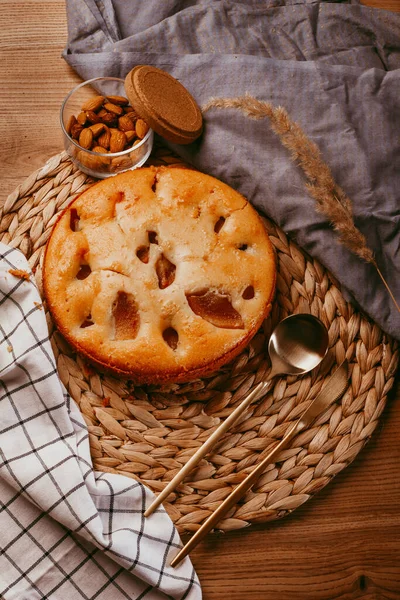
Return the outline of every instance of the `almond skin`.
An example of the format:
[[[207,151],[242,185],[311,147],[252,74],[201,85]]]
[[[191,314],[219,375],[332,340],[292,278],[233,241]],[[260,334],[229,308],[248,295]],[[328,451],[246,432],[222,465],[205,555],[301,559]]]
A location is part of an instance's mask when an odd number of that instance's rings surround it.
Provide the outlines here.
[[[104,107],[106,110],[119,116],[123,114],[124,111],[123,110],[120,106],[110,103],[106,103],[105,102]]]
[[[107,149],[101,146],[96,146],[92,148],[92,151],[98,153],[105,154],[107,153]]]
[[[84,126],[87,120],[87,116],[85,112],[83,111],[81,111],[78,116],[77,119],[77,120],[80,124]]]
[[[95,161],[96,161],[103,166],[109,164],[109,159],[103,156],[94,157],[90,157]],[[104,148],[100,146],[96,146],[92,148],[92,152],[94,152],[97,154],[107,154],[107,150]]]
[[[113,153],[121,152],[125,147],[127,140],[125,133],[114,128],[111,132],[110,145],[109,143],[110,152]]]
[[[104,170],[105,163],[107,165],[107,160],[105,157],[90,155],[83,151],[80,151],[77,157],[80,162],[85,166],[96,171],[97,170]]]
[[[96,124],[101,122],[101,120],[99,116],[93,111],[89,110],[90,111],[86,111],[87,120],[92,124]]]
[[[107,96],[107,98],[108,102],[109,102],[116,105],[123,106],[127,105],[129,102],[129,101],[126,97],[115,95],[110,95],[112,96]]]
[[[92,129],[87,128],[82,130],[79,136],[79,144],[82,148],[89,149],[91,148],[93,141],[93,134],[91,130]]]
[[[132,162],[130,158],[128,157],[123,156],[121,157],[116,157],[111,160],[111,165],[110,169],[115,172],[123,168],[129,168],[132,166]]]
[[[118,117],[117,115],[109,112],[107,112],[101,119],[103,123],[110,127],[116,126]]]
[[[138,116],[136,112],[132,106],[128,106],[124,107],[124,113],[129,115],[132,120],[134,120],[138,118]]]
[[[142,119],[138,119],[136,122],[136,132],[137,136],[141,139],[143,139],[149,130],[149,126]]]
[[[108,150],[109,148],[111,136],[111,132],[110,131],[106,125],[104,125],[105,129],[105,131],[98,137],[97,142],[99,145],[107,149]]]
[[[71,131],[73,126],[77,123],[77,120],[75,116],[73,115],[71,115],[68,120],[66,126],[66,130],[69,135],[71,135]]]
[[[78,140],[81,132],[82,132],[83,128],[84,127],[80,124],[76,122],[72,125],[70,134],[72,138]]]
[[[99,136],[99,135],[103,133],[106,127],[106,125],[102,123],[97,123],[92,125],[88,128],[92,131],[94,139],[95,138]]]
[[[90,99],[82,105],[82,111],[92,111],[97,112],[102,106],[104,102],[105,98],[106,97],[100,96],[94,96],[96,97]]]
[[[125,133],[127,140],[127,142],[128,144],[132,142],[136,136],[136,134],[134,130],[132,131],[126,131]]]
[[[129,131],[133,131],[135,130],[135,126],[133,121],[132,121],[128,115],[124,115],[118,118],[118,125],[120,130],[125,132]]]

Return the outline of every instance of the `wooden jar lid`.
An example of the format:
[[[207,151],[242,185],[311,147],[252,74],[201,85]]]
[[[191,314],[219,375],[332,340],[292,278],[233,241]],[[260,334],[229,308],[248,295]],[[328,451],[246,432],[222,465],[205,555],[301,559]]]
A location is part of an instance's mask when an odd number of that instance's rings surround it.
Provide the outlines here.
[[[168,73],[152,66],[140,65],[129,72],[125,79],[125,90],[131,104],[136,111],[148,124],[152,129],[167,140],[180,144],[189,144],[199,137],[203,128],[201,112],[195,100],[183,85]]]

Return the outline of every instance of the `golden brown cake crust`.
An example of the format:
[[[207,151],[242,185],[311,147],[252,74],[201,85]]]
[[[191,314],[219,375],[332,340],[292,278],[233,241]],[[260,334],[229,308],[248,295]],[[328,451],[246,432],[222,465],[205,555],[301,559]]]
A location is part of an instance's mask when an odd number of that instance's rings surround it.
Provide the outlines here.
[[[77,350],[101,367],[143,383],[190,380],[213,371],[236,356],[254,335],[269,312],[275,286],[276,270],[274,252],[260,217],[243,196],[213,177],[188,169],[172,167],[149,167],[127,172],[100,182],[85,191],[68,206],[54,227],[46,249],[43,273],[44,290],[47,303],[58,329]]]

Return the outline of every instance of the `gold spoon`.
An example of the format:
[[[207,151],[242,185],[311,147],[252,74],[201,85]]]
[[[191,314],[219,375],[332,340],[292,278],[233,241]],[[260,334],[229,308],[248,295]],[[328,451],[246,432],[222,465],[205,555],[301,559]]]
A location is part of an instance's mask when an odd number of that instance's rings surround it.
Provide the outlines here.
[[[290,375],[307,373],[318,365],[326,354],[328,347],[328,331],[322,322],[314,316],[309,314],[298,314],[287,317],[276,326],[271,335],[268,346],[268,350],[272,365],[271,370],[266,381],[260,382],[254,389],[216,430],[182,468],[158,496],[144,513],[145,518],[150,516],[163,501],[181,482],[186,476],[201,460],[221,437],[255,399],[265,395],[271,384],[270,380],[277,375],[282,374]]]

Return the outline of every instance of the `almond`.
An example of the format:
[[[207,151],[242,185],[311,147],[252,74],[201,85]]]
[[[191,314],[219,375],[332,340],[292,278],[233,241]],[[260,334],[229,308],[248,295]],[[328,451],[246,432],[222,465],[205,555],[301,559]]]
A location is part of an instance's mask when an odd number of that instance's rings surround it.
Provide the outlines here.
[[[118,116],[115,114],[108,112],[106,112],[108,113],[101,118],[101,119],[103,123],[110,127],[115,126],[117,123]]]
[[[132,150],[129,154],[130,157],[133,163],[138,161],[144,154],[145,153],[145,149],[141,148],[139,149],[135,149],[135,148],[140,141],[141,140],[137,140],[132,146]]]
[[[111,132],[110,131],[106,125],[104,125],[105,129],[105,131],[98,137],[97,142],[99,145],[107,149],[109,149],[110,140],[111,136]]]
[[[120,106],[110,103],[105,103],[104,106],[104,108],[108,111],[117,115],[122,115],[124,111],[123,110]]]
[[[103,116],[109,113],[103,108],[101,108],[100,111],[97,112],[97,115],[102,119]]]
[[[87,128],[82,130],[79,136],[79,144],[82,148],[89,149],[90,149],[93,141],[93,134],[91,130],[92,129]]]
[[[96,96],[90,99],[82,105],[82,111],[93,111],[95,112],[99,110],[103,104],[105,99],[103,96]]]
[[[134,130],[132,131],[126,131],[125,134],[127,139],[127,143],[129,144],[133,141],[136,136],[136,134]]]
[[[82,132],[83,128],[84,127],[80,124],[76,122],[72,125],[70,134],[73,139],[79,139],[80,133]]]
[[[110,152],[115,153],[122,151],[125,147],[127,141],[125,133],[116,129],[112,129],[111,132],[110,145],[109,143]]]
[[[136,122],[136,132],[137,136],[141,139],[143,139],[149,130],[149,126],[142,119],[138,119]]]
[[[91,110],[85,112],[88,120],[91,124],[96,124],[101,122],[101,120],[99,116],[93,111],[89,111]]]
[[[107,96],[107,100],[112,103],[116,105],[124,106],[128,104],[130,102],[129,101],[126,97],[115,95],[110,95],[112,96]]]
[[[98,153],[102,154],[106,154],[107,153],[107,149],[101,146],[96,146],[92,148],[92,151]]]
[[[66,126],[66,130],[69,135],[71,135],[71,131],[73,126],[77,123],[77,120],[75,116],[73,115],[71,115],[68,120]]]
[[[103,133],[106,127],[106,125],[102,123],[97,123],[92,125],[88,128],[92,131],[93,135],[94,138],[98,137],[101,133]]]
[[[129,131],[133,131],[135,130],[135,126],[133,121],[132,121],[128,115],[124,115],[120,117],[119,116],[118,123],[119,129],[125,132]]]
[[[128,168],[132,167],[132,162],[130,158],[125,156],[121,156],[123,157],[116,157],[112,159],[111,160],[111,164],[110,169],[111,171],[116,172],[124,168]]]
[[[83,111],[81,111],[78,116],[77,119],[77,120],[80,124],[84,126],[87,120],[87,116],[85,112]]]
[[[104,156],[97,156],[95,157],[91,156],[93,163],[101,164],[102,166],[107,165],[110,163],[110,159],[109,159]],[[94,146],[96,147],[92,148],[92,152],[94,152],[97,154],[107,154],[107,150],[104,148],[100,146]]]
[[[91,155],[81,150],[77,157],[83,165],[95,171],[98,170],[104,170],[104,167],[107,162],[107,158],[103,157]]]
[[[129,115],[131,119],[135,119],[137,118],[137,114],[132,106],[127,106],[125,107],[124,108],[124,113]]]

